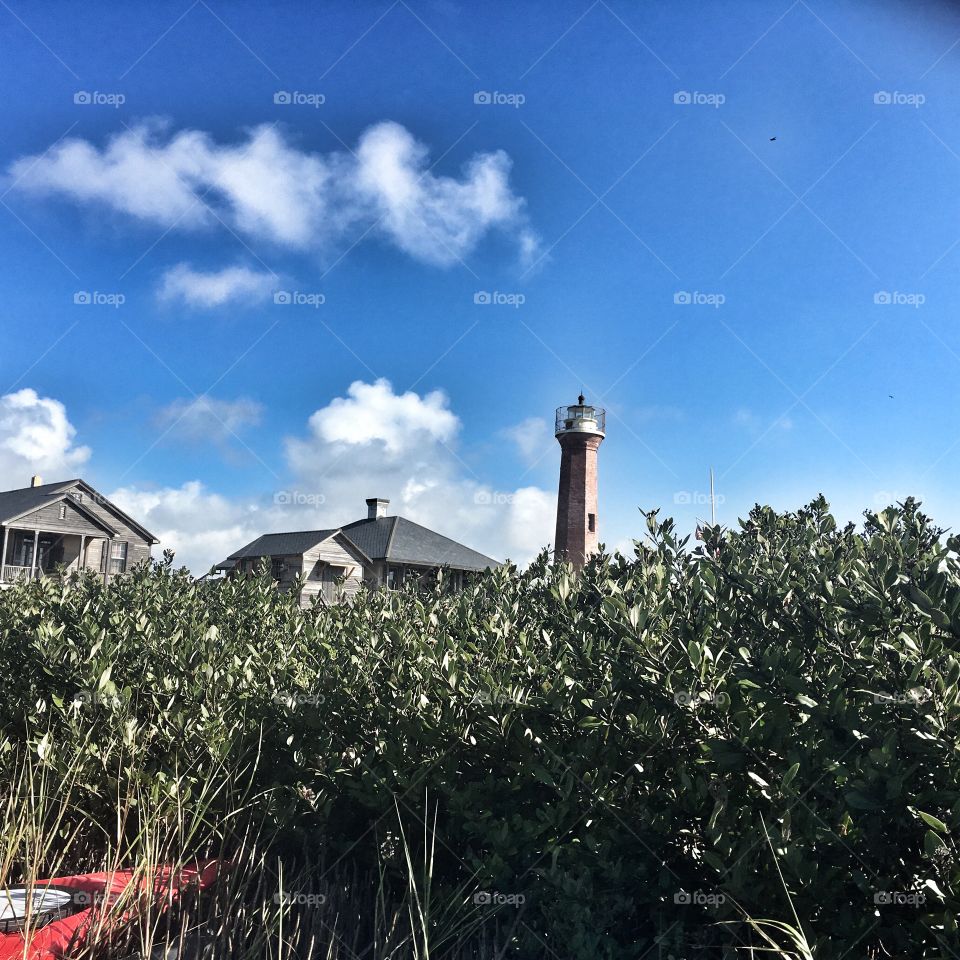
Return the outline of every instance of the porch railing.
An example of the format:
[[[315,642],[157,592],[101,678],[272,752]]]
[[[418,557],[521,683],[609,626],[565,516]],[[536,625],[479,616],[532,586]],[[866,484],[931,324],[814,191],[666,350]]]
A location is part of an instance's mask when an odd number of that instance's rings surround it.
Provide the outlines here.
[[[39,568],[34,570],[29,566],[23,566],[4,564],[0,569],[0,580],[10,582],[20,579],[31,579],[39,576],[43,573]]]

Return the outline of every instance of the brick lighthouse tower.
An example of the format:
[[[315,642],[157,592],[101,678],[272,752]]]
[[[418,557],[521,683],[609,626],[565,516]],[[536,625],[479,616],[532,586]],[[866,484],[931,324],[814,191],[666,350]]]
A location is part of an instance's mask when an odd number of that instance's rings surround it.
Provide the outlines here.
[[[555,560],[572,562],[575,569],[580,569],[588,557],[596,550],[598,538],[597,451],[605,435],[605,411],[586,404],[583,395],[579,395],[577,404],[558,408],[556,414],[555,435],[562,448],[555,544]]]

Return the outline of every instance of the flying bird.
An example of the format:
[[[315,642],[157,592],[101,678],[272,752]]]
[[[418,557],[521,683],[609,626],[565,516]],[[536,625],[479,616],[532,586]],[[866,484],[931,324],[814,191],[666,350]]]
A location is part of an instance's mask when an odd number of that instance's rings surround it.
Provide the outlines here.
[[[775,136],[770,138],[769,138],[771,142],[776,140],[778,138]]]

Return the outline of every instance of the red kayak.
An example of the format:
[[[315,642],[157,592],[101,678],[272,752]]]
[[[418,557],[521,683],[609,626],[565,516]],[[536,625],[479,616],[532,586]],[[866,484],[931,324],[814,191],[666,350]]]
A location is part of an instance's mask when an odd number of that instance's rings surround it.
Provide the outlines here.
[[[142,873],[135,880],[133,871],[77,875],[41,881],[31,890],[20,888],[0,891],[0,932],[0,952],[0,960],[49,960],[66,956],[69,949],[84,943],[94,922],[96,909],[113,904],[124,895],[132,907],[138,894],[151,892],[154,898],[175,897],[186,888],[206,888],[216,879],[219,861],[212,861],[204,865],[174,871],[166,867],[157,868],[149,884]],[[26,934],[21,930],[29,914],[32,933]],[[123,915],[128,918],[132,910]]]

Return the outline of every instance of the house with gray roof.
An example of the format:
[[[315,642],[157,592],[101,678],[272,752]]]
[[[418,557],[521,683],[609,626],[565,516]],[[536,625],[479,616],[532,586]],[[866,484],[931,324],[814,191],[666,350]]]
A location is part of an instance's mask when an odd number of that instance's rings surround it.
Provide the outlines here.
[[[152,546],[160,542],[139,523],[80,478],[44,485],[36,475],[27,487],[0,492],[0,587],[21,579],[30,579],[60,571],[96,571],[107,581],[113,576],[125,573],[140,561],[150,558]]]
[[[470,575],[499,566],[497,561],[462,544],[402,517],[386,515],[390,500],[370,497],[367,501],[367,517],[338,528],[263,535],[234,553],[213,569],[229,574],[251,573],[268,560],[272,575],[282,587],[289,588],[298,577],[305,577],[300,601],[307,606],[316,598],[329,602],[340,596],[352,596],[363,583],[371,588],[398,589],[403,583],[432,577],[441,569],[454,589],[460,589]]]

